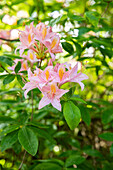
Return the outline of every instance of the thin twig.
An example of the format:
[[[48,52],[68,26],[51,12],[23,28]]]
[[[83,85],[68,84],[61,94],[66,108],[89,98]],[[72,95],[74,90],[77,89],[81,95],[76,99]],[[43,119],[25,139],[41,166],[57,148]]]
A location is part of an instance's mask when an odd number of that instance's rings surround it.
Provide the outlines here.
[[[31,94],[32,105],[32,109],[31,118],[31,122],[33,118],[33,91],[32,89]]]
[[[107,5],[104,11],[101,16],[102,18],[103,16],[106,12],[108,10],[109,4],[110,2],[108,0]]]
[[[11,41],[9,42],[17,41],[21,41],[18,39],[9,39],[1,38],[0,36],[0,40]]]
[[[10,74],[8,70],[6,70],[1,64],[1,68],[2,68],[9,74]]]
[[[23,165],[26,154],[27,153],[25,149],[24,153],[23,158],[18,170],[22,170],[21,169]]]
[[[112,1],[108,1],[107,4],[107,5],[103,13],[102,14],[100,19],[99,20],[99,24],[100,22],[101,17],[102,18],[107,11],[109,6],[109,3]]]

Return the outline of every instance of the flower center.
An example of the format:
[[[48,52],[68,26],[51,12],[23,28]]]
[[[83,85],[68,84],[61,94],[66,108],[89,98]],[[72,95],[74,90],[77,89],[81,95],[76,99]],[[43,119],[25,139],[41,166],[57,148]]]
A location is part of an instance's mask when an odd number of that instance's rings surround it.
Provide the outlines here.
[[[50,44],[51,48],[51,49],[56,45],[57,41],[57,39],[55,37],[52,41],[51,46]]]
[[[29,56],[32,61],[34,58],[32,53],[30,53],[30,56]]]
[[[64,72],[63,68],[60,68],[59,71],[60,82],[62,80],[64,73]]]
[[[28,37],[28,42],[31,43],[31,34],[29,34]]]
[[[26,71],[27,70],[27,66],[26,63],[23,63],[23,67]]]
[[[50,71],[46,70],[45,74],[46,76],[47,81],[49,78],[49,72]]]
[[[47,28],[45,26],[42,31],[42,39],[44,40],[46,36],[47,32]]]
[[[51,87],[51,94],[53,94],[53,96],[56,92],[56,88],[55,84],[52,84]]]

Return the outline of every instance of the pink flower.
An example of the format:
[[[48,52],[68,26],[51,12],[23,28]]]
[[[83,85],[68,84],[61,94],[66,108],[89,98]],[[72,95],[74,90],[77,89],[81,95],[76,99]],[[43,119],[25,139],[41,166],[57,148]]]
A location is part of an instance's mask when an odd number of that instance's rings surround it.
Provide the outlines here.
[[[60,41],[60,39],[58,35],[56,35],[51,38],[50,39],[50,40],[45,42],[45,46],[49,49],[45,52],[49,52],[54,62],[55,58],[54,52],[55,53],[59,53],[63,52],[61,46],[59,45]]]
[[[81,72],[77,74],[78,68],[78,63],[68,72],[70,72],[69,77],[69,82],[74,82],[79,83],[79,86],[80,84],[82,91],[84,88],[84,84],[80,81],[88,79],[88,76],[85,74],[84,74]]]
[[[83,72],[77,73],[78,69],[78,62],[72,69],[70,66],[70,70],[67,71],[65,75],[65,73],[60,74],[63,75],[62,78],[61,82],[59,83],[59,87],[63,84],[69,82],[75,82],[80,84],[82,91],[84,88],[84,84],[80,81],[88,79],[88,76],[82,73]]]
[[[49,85],[43,87],[41,90],[44,96],[39,103],[39,109],[40,109],[47,105],[51,103],[53,107],[54,107],[60,111],[61,111],[60,97],[63,97],[61,96],[68,92],[68,90],[59,89],[56,84],[52,83],[51,84],[47,84]]]
[[[26,24],[25,29],[25,31],[30,32],[28,33],[32,32],[30,33],[34,32],[34,28],[33,25],[34,21],[32,23],[31,21],[29,28]]]
[[[45,42],[51,40],[49,39],[57,33],[52,32],[52,31],[51,27],[47,27],[45,24],[40,22],[36,27],[35,31],[36,37],[35,35],[35,39],[40,41],[41,43],[45,44]]]
[[[28,52],[26,53],[28,53],[26,57],[24,57],[32,63],[34,63],[38,61],[37,57],[36,59],[36,54],[32,51],[34,50],[28,50]]]
[[[41,88],[46,85],[46,84],[54,79],[55,75],[53,69],[53,67],[51,66],[47,66],[44,71],[43,71],[39,69],[38,68],[36,72],[35,70],[35,73],[33,77],[32,76],[32,80],[36,81],[37,80],[40,87]]]
[[[24,87],[23,87],[23,90],[25,90],[24,94],[25,98],[27,98],[27,94],[31,90],[35,88],[39,88],[40,89],[40,87],[39,87],[39,79],[37,79],[35,80],[33,79],[34,74],[31,71],[30,68],[28,69],[28,78],[31,81],[26,83]],[[26,90],[25,89],[26,89]]]
[[[32,49],[33,45],[35,42],[34,37],[34,33],[27,32],[23,31],[21,31],[20,37],[21,45],[17,47],[15,52],[19,49],[20,49],[19,53],[20,51],[20,55],[22,55],[25,49]]]

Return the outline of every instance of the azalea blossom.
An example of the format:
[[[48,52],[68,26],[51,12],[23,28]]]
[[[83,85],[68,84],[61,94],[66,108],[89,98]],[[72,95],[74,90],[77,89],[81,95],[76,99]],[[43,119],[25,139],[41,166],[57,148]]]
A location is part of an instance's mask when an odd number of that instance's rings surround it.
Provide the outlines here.
[[[38,68],[32,72],[31,71],[29,68],[28,72],[28,76],[29,82],[26,83],[23,89],[27,89],[26,90],[24,94],[26,98],[28,92],[33,89],[35,88],[39,88],[39,89],[42,93],[44,96],[41,100],[39,104],[39,109],[51,103],[56,109],[61,110],[60,97],[64,94],[68,92],[68,90],[64,90],[59,88],[64,84],[68,82],[75,82],[80,84],[82,91],[84,87],[84,85],[81,81],[89,78],[88,77],[88,76],[82,73],[81,70],[78,74],[78,62],[72,69],[70,64],[64,63],[61,64],[57,63],[54,68],[51,59],[44,71]]]
[[[44,96],[43,97],[39,103],[39,109],[40,109],[45,106],[51,103],[53,107],[54,107],[60,111],[61,111],[60,97],[62,97],[62,95],[63,95],[69,91],[70,90],[67,90],[59,89],[57,85],[54,83],[50,83],[52,84],[48,84],[48,85],[43,87],[41,90],[41,92],[42,92]]]
[[[33,33],[25,32],[24,31],[22,32],[21,33],[19,37],[20,41],[21,41],[21,45],[16,48],[16,52],[19,48],[20,49],[19,53],[20,51],[20,55],[22,55],[25,49],[34,49],[32,45],[33,45],[34,42],[35,44],[34,35]]]
[[[38,59],[43,59],[45,58],[47,53],[50,53],[51,56],[53,61],[55,60],[55,53],[61,53],[62,51],[62,47],[60,45],[60,40],[59,35],[53,32],[51,27],[47,26],[43,23],[40,22],[36,27],[33,27],[33,21],[28,28],[28,26],[25,26],[25,30],[24,31],[20,31],[20,35],[19,37],[21,44],[17,47],[15,53],[19,48],[19,52],[21,56],[24,53],[25,49],[30,49],[27,51],[31,50],[35,53]]]
[[[72,68],[70,64],[66,63],[62,63],[62,64],[58,63],[54,66],[52,62],[55,60],[55,55],[56,53],[60,53],[62,52],[62,48],[60,45],[60,38],[58,34],[52,31],[52,27],[48,26],[41,22],[34,27],[32,22],[29,26],[25,26],[25,30],[24,31],[20,31],[20,36],[19,36],[21,44],[17,47],[16,52],[18,48],[19,50],[20,56],[24,58],[23,59],[15,60],[15,64],[12,68],[13,72],[14,71],[18,61],[22,62],[21,63],[21,68],[18,73],[21,74],[20,72],[26,70],[28,70],[28,81],[23,88],[23,90],[25,90],[24,94],[25,98],[27,97],[27,93],[35,88],[37,88],[42,92],[43,96],[43,97],[39,103],[39,109],[40,109],[47,105],[51,103],[53,107],[54,107],[60,111],[61,111],[61,108],[60,99],[63,95],[69,91],[69,90],[60,89],[62,85],[68,82],[73,82],[78,83],[81,87],[82,91],[84,89],[84,85],[82,81],[88,79],[88,76],[84,74],[81,70],[79,72],[78,69],[78,63]],[[39,68],[35,67],[38,66],[46,57],[47,53],[49,53],[51,57],[49,61],[48,66],[43,70]]]

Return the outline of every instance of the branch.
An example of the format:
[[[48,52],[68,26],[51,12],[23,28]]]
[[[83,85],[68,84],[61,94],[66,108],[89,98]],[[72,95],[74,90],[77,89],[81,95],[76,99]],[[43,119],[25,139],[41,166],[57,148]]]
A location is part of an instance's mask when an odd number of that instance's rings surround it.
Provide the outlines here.
[[[2,68],[9,74],[11,73],[7,70],[1,65],[0,64],[1,68]]]
[[[31,122],[33,118],[33,91],[32,89],[31,94],[32,105],[32,109],[31,118]]]
[[[25,149],[24,153],[23,158],[18,170],[22,170],[21,169],[23,165],[26,154],[27,153]]]
[[[11,42],[17,41],[21,41],[18,39],[9,39],[1,38],[0,36],[0,40],[3,40]]]

